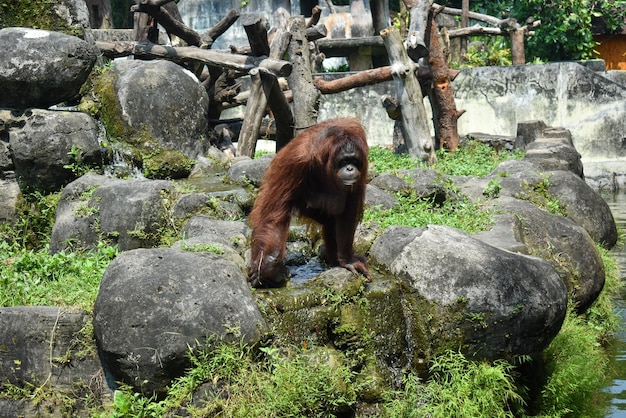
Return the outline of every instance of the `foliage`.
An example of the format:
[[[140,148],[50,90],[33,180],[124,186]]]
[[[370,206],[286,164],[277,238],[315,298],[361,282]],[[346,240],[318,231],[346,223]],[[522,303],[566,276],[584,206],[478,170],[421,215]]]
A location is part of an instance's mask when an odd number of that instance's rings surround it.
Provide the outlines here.
[[[101,278],[107,266],[118,253],[115,247],[100,245],[92,252],[79,253],[67,252],[61,252],[50,255],[47,247],[37,250],[25,250],[17,245],[12,245],[5,241],[0,241],[0,306],[40,305],[57,306],[72,306],[79,307],[87,311],[91,311],[99,288]]]
[[[597,44],[593,39],[592,26],[592,19],[602,18],[610,34],[620,30],[626,19],[626,10],[623,0],[553,0],[548,2],[541,0],[471,0],[470,5],[470,10],[502,18],[509,16],[517,19],[520,24],[524,24],[527,18],[531,17],[535,20],[541,20],[541,25],[534,29],[535,35],[525,38],[525,49],[527,62],[536,62],[589,59],[593,58],[594,50]],[[460,0],[450,0],[441,2],[451,7],[460,7]],[[474,53],[468,53],[471,59],[475,59]]]
[[[36,248],[42,248],[49,240],[55,219],[56,209],[60,199],[61,193],[45,194],[39,191],[32,191],[34,192],[22,194],[18,201],[16,216],[16,221],[0,225],[0,241],[4,241],[12,245],[18,245],[23,248],[27,249]]]
[[[485,38],[481,41],[477,41],[478,37],[473,37],[473,42],[469,45],[468,50],[463,59],[463,63],[459,66],[464,67],[495,66],[507,66],[512,64],[511,52],[508,39],[500,37],[491,37]]]
[[[392,225],[398,225],[419,227],[431,224],[447,225],[470,233],[474,233],[486,229],[491,223],[491,212],[485,210],[477,203],[473,203],[468,199],[455,193],[452,186],[444,182],[444,188],[448,188],[450,197],[443,204],[439,205],[432,201],[420,198],[415,192],[397,194],[398,205],[394,208],[385,210],[374,208],[365,210],[363,221],[375,221],[383,228]],[[523,155],[519,152],[498,152],[493,148],[478,141],[469,141],[467,145],[459,147],[455,152],[449,152],[442,150],[437,151],[438,162],[431,167],[440,173],[461,176],[475,176],[480,177],[489,174],[501,162],[507,159],[519,158]],[[406,154],[394,154],[391,150],[378,147],[372,147],[369,154],[370,164],[376,172],[392,172],[397,170],[423,167],[419,161]],[[497,194],[499,190],[499,184],[492,182],[487,193]]]
[[[99,416],[118,417],[162,417],[185,406],[190,416],[251,417],[271,416],[290,417],[330,417],[350,409],[356,402],[356,388],[353,373],[343,366],[313,361],[306,351],[296,349],[288,356],[280,355],[276,349],[261,348],[262,356],[241,344],[230,343],[210,344],[191,355],[193,366],[186,375],[173,383],[166,399],[158,402],[134,393],[126,387],[116,391],[112,412]],[[192,395],[201,385],[207,392],[205,402],[188,405]]]
[[[511,159],[519,159],[523,157],[523,150],[516,150],[513,152],[503,151],[499,151],[488,145],[476,140],[471,140],[466,144],[461,146],[453,152],[448,152],[442,149],[437,151],[437,162],[432,168],[436,170],[440,173],[458,176],[469,176],[482,177],[486,176],[494,170],[501,162]]]
[[[71,171],[76,177],[80,177],[93,169],[87,164],[83,161],[83,151],[78,146],[72,145],[71,150],[67,154],[70,160],[69,164],[62,166],[66,169]]]
[[[542,389],[539,401],[539,409],[550,416],[589,416],[590,412],[594,406],[593,397],[598,390],[605,385],[608,360],[605,352],[600,344],[601,335],[582,318],[571,309],[568,314],[559,333],[544,352],[543,356],[546,367],[546,381]]]
[[[469,233],[475,233],[486,229],[491,223],[491,212],[483,209],[479,204],[473,203],[468,199],[463,197],[448,199],[440,206],[429,200],[420,199],[413,191],[407,195],[397,194],[398,205],[391,209],[367,208],[362,219],[366,222],[376,222],[384,229],[393,225],[417,227],[424,227],[429,224],[445,225],[459,229]]]
[[[471,361],[462,354],[454,351],[449,351],[434,360],[430,367],[432,378],[425,384],[420,383],[419,379],[413,375],[406,376],[404,380],[404,391],[401,395],[390,400],[386,406],[385,416],[392,418],[445,417],[471,418],[476,417],[514,417],[516,411],[520,410],[524,402],[519,393],[524,391],[517,387],[514,367],[501,359],[491,363],[483,361]]]

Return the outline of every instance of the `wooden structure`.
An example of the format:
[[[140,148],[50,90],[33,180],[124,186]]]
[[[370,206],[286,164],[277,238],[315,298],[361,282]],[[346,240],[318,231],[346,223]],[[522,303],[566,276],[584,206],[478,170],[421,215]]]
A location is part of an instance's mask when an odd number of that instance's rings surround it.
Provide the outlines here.
[[[498,20],[492,17],[439,6],[431,0],[402,0],[411,7],[411,18],[406,44],[397,30],[392,27],[385,27],[379,35],[348,39],[324,40],[328,29],[319,23],[321,8],[314,7],[310,18],[283,16],[284,27],[270,29],[267,19],[260,14],[248,13],[240,21],[245,30],[249,46],[231,46],[231,52],[210,50],[213,42],[241,17],[234,9],[212,28],[203,33],[197,33],[183,23],[173,0],[136,0],[131,9],[135,14],[134,42],[96,42],[104,55],[110,58],[129,55],[144,59],[158,58],[171,60],[194,71],[206,88],[210,101],[209,116],[213,126],[219,126],[211,136],[239,137],[239,154],[253,157],[261,130],[271,132],[279,150],[299,131],[316,123],[320,96],[392,79],[396,80],[396,94],[384,96],[381,101],[390,116],[397,121],[397,132],[410,154],[428,163],[436,161],[434,150],[440,146],[452,151],[458,146],[457,119],[463,112],[456,109],[451,82],[459,71],[449,70],[434,16],[439,13],[461,14],[490,23],[495,27],[469,27],[450,32],[449,37],[479,33],[510,33],[522,40],[529,26],[520,27],[513,19]],[[368,70],[328,83],[311,75],[320,51],[336,51],[328,55],[348,54],[356,48],[375,48],[379,51],[385,50],[391,65]],[[237,121],[220,120],[222,109],[244,103],[246,107],[244,119]],[[164,27],[174,45],[174,37],[180,39],[183,46],[160,45],[157,25]],[[426,113],[422,94],[427,94],[431,103],[435,133],[434,142],[430,135],[430,118]],[[240,91],[243,84],[240,77],[249,75],[249,91]],[[383,6],[375,22],[380,25],[385,11]],[[354,0],[356,6],[364,9],[366,2]],[[376,1],[371,14],[385,3]],[[266,120],[268,113],[273,120]]]

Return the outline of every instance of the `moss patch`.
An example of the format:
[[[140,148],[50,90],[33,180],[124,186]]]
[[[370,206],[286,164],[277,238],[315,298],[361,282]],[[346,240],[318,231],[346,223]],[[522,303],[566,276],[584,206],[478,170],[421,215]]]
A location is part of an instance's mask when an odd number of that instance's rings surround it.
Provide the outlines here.
[[[84,30],[80,25],[71,25],[56,12],[57,1],[51,0],[12,0],[0,2],[0,28],[11,27],[25,27],[59,32],[83,38]]]

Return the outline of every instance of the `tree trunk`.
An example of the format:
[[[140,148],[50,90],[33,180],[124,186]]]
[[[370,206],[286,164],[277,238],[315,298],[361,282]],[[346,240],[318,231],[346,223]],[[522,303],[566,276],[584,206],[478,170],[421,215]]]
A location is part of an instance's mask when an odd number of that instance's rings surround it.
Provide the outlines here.
[[[428,17],[434,0],[418,0],[410,9],[410,23],[407,36],[407,52],[409,56],[413,61],[417,62],[419,59],[428,55],[428,48],[426,45],[426,34],[428,26]],[[409,7],[408,1],[404,3]]]
[[[313,84],[308,43],[305,32],[305,22],[303,16],[297,16],[289,19],[289,28],[292,38],[289,44],[288,53],[292,67],[291,75],[287,78],[293,94],[293,103],[296,134],[300,131],[316,124],[319,105],[320,94]]]
[[[436,142],[439,146],[452,151],[458,147],[459,139],[457,125],[457,119],[463,113],[457,111],[453,93],[453,87],[451,84],[451,73],[439,41],[439,36],[434,17],[431,21],[429,39],[429,63],[431,67],[432,75],[432,94],[430,95],[432,108]]]
[[[277,150],[293,137],[293,116],[275,76],[266,71],[251,70],[250,74],[252,83],[247,104],[239,142],[240,155],[254,157],[259,131],[268,103],[277,117]],[[249,38],[253,55],[268,55],[272,58],[283,56],[288,44],[285,40],[289,38],[289,34],[281,30],[277,33],[270,49],[267,39],[267,20],[258,14],[255,18],[251,17],[242,22]]]
[[[428,126],[428,118],[425,109],[420,85],[416,73],[417,66],[408,56],[399,33],[394,27],[389,27],[381,32],[392,66],[392,74],[396,84],[396,96],[401,108],[403,134],[408,151],[410,155],[431,164],[436,162],[433,145]]]

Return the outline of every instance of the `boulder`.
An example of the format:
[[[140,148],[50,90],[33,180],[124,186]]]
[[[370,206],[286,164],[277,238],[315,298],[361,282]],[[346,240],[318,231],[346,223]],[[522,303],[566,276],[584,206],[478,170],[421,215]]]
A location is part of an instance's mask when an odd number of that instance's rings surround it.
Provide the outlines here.
[[[407,336],[416,340],[411,344],[422,354],[460,346],[467,353],[484,358],[510,358],[520,355],[537,353],[544,349],[559,331],[567,309],[567,287],[552,266],[540,258],[511,253],[488,245],[462,232],[448,227],[431,225],[425,228],[389,227],[373,245],[370,253],[372,262],[402,280],[407,289],[405,293],[408,324]]]
[[[99,51],[82,39],[60,33],[27,28],[5,28],[0,30],[0,81],[0,107],[22,109],[33,107],[46,108],[55,104],[74,100],[95,64]]]
[[[568,217],[586,230],[594,241],[609,249],[617,243],[618,238],[617,227],[610,208],[600,195],[595,191],[583,180],[572,172],[566,171],[554,171],[549,173],[549,180],[548,192],[557,198],[559,202],[566,212]]]
[[[17,212],[17,207],[18,199],[20,196],[20,190],[19,185],[14,175],[3,174],[5,175],[0,176],[0,222],[9,222],[13,221]]]
[[[251,184],[256,187],[259,187],[262,179],[270,163],[274,156],[273,154],[257,159],[242,158],[234,162],[228,170],[227,179],[236,183],[243,184]]]
[[[32,109],[25,112],[22,118],[24,126],[11,128],[9,132],[9,142],[16,174],[19,181],[27,187],[33,188],[49,192],[57,191],[75,179],[89,168],[94,169],[101,169],[103,162],[103,156],[98,140],[98,127],[94,119],[85,113],[62,111],[52,111],[37,109]]]
[[[158,244],[163,225],[166,221],[168,213],[165,203],[173,190],[171,182],[163,180],[121,180],[93,174],[88,174],[71,183],[64,189],[57,209],[55,223],[51,234],[50,251],[54,253],[70,248],[74,250],[94,248],[100,239],[113,244],[117,244],[120,251],[124,251],[142,247],[151,247]]]
[[[195,253],[161,248],[157,249],[139,249],[122,253],[109,266],[104,274],[94,308],[94,333],[106,368],[119,380],[126,382],[147,395],[163,395],[172,379],[182,375],[190,365],[189,350],[213,341],[240,341],[251,343],[258,341],[267,328],[264,320],[249,289],[245,276],[235,264],[217,255],[206,253]]]
[[[186,238],[192,238],[205,235],[214,234],[221,236],[228,241],[233,248],[240,249],[242,253],[247,245],[247,238],[249,230],[245,223],[240,221],[226,221],[213,219],[204,215],[200,215],[190,218],[183,228],[182,235]]]
[[[605,279],[605,269],[601,256],[593,240],[584,228],[567,218],[560,215],[553,214],[539,208],[527,201],[504,196],[496,199],[491,203],[496,212],[514,215],[511,219],[511,229],[517,233],[515,239],[525,245],[528,253],[542,258],[551,264],[561,277],[562,281],[569,289],[570,295],[578,311],[583,312],[593,303],[603,288]],[[485,238],[486,233],[480,235]]]
[[[3,384],[10,383],[21,387],[28,383],[37,388],[47,382],[53,382],[56,389],[81,392],[85,390],[93,390],[92,394],[102,394],[106,385],[90,329],[91,316],[82,311],[68,311],[60,307],[42,306],[0,307],[0,362],[0,374]],[[19,416],[17,415],[4,415],[7,411],[0,401],[0,406],[3,416]]]
[[[124,122],[137,131],[146,130],[157,142],[159,146],[179,151],[189,158],[194,158],[207,152],[210,147],[207,137],[208,121],[207,117],[209,101],[205,88],[191,72],[172,62],[163,60],[144,61],[140,60],[121,60],[114,63],[112,76],[117,106]]]

